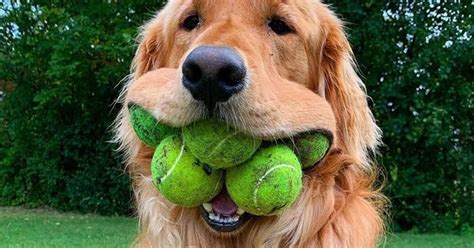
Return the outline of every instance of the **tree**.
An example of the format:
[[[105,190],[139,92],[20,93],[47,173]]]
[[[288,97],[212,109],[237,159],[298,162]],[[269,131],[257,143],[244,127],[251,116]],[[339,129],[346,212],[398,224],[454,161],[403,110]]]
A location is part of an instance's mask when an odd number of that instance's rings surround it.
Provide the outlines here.
[[[367,86],[376,118],[384,133],[384,144],[379,162],[387,172],[387,186],[385,191],[391,199],[393,206],[391,210],[395,225],[395,230],[444,231],[460,230],[474,224],[472,209],[474,202],[473,188],[474,176],[472,168],[473,156],[472,138],[473,96],[474,88],[472,74],[472,7],[469,1],[436,3],[428,1],[332,1],[337,12],[346,18],[349,34]]]
[[[106,213],[127,213],[131,208],[131,191],[127,173],[123,169],[120,156],[109,142],[111,138],[110,125],[116,115],[119,106],[112,105],[120,89],[117,85],[127,74],[129,65],[135,49],[134,38],[137,34],[137,28],[160,4],[104,3],[99,4],[71,3],[52,4],[46,1],[33,3],[3,3],[3,13],[0,17],[0,77],[5,98],[0,103],[0,186],[0,204],[7,205],[51,206],[59,209]]]

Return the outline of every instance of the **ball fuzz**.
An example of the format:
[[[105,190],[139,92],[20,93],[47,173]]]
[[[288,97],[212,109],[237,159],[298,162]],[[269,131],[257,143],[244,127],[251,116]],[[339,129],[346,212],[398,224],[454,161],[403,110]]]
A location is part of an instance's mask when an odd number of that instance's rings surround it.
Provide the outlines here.
[[[194,207],[200,205],[209,201],[217,195],[222,189],[224,176],[221,170],[214,170],[197,160],[187,149],[179,136],[169,136],[162,141],[155,151],[152,161],[152,179],[154,184],[164,197],[171,202],[184,207]]]
[[[295,139],[293,148],[300,161],[302,168],[305,169],[309,168],[313,166],[321,160],[326,154],[330,146],[330,142],[328,138],[324,135],[320,133],[307,133]]]
[[[194,156],[204,163],[208,164],[213,168],[217,169],[222,168],[229,168],[242,163],[249,159],[255,152],[261,144],[261,140],[246,135],[223,123],[216,120],[206,119],[194,123],[188,126],[183,128],[183,138],[186,145]]]
[[[254,215],[273,215],[292,205],[297,198],[302,188],[302,172],[300,164],[297,157],[291,149],[284,145],[277,145],[259,150],[251,160],[237,167],[228,170],[226,174],[226,186],[229,194],[234,202],[245,211]]]
[[[166,137],[178,133],[177,129],[166,125],[157,121],[152,115],[143,108],[137,105],[129,104],[130,121],[131,125],[136,134],[141,141],[148,146],[154,148],[158,146],[161,141]]]

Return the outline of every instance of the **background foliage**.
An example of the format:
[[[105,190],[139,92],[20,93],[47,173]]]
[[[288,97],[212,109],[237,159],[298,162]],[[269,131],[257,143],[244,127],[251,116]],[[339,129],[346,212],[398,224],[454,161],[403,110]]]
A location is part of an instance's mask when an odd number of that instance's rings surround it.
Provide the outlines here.
[[[0,76],[4,98],[0,105],[1,109],[0,118],[0,205],[25,204],[32,207],[46,205],[65,210],[76,210],[109,214],[130,212],[131,193],[127,174],[123,170],[120,157],[109,142],[111,138],[110,126],[119,108],[113,104],[120,88],[116,86],[127,73],[134,51],[134,38],[138,26],[150,15],[157,4],[108,3],[96,4],[61,3],[56,5],[46,1],[33,4],[3,4],[4,15],[0,17]]]
[[[373,111],[384,133],[382,155],[378,162],[385,167],[388,177],[387,193],[391,198],[393,206],[392,212],[396,229],[427,231],[445,231],[465,229],[474,224],[474,209],[473,134],[472,124],[474,101],[473,67],[472,16],[473,9],[470,1],[447,1],[437,4],[429,3],[433,1],[348,1],[333,1],[338,12],[348,21],[349,33],[370,95],[373,99]]]
[[[21,4],[2,3],[0,14],[0,205],[52,206],[59,209],[108,214],[129,214],[132,205],[129,181],[113,145],[107,142],[112,138],[109,127],[119,107],[112,104],[120,89],[116,86],[126,74],[135,48],[134,38],[139,27],[162,5],[161,1],[147,3],[51,4],[45,0],[33,3]],[[385,192],[392,198],[394,230],[435,231],[459,231],[474,225],[472,129],[474,84],[473,80],[472,6],[469,1],[434,3],[427,1],[374,1],[332,0],[334,9],[347,21],[348,32],[366,82],[373,110],[384,132],[384,144],[379,162],[385,169],[388,183]]]

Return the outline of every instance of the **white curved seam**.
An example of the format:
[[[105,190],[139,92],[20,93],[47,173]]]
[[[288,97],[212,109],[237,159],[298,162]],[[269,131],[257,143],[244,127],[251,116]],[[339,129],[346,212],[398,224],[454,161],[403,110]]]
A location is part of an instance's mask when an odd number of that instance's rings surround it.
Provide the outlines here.
[[[184,152],[185,145],[183,144],[181,148],[180,152],[177,158],[172,166],[168,171],[161,179],[161,183],[163,183],[167,177],[171,174],[177,165],[182,156]]]
[[[227,140],[232,137],[238,134],[237,130],[236,132],[233,133],[227,136],[218,143],[215,147],[209,154],[207,157],[208,158],[212,156],[220,146],[222,146],[226,141]]]
[[[282,167],[287,167],[294,171],[295,167],[289,164],[280,164],[280,165],[272,167],[270,170],[266,171],[264,175],[258,179],[258,181],[255,189],[253,195],[253,200],[254,204],[258,210],[261,210],[258,206],[257,196],[260,185],[267,176],[275,170]]]

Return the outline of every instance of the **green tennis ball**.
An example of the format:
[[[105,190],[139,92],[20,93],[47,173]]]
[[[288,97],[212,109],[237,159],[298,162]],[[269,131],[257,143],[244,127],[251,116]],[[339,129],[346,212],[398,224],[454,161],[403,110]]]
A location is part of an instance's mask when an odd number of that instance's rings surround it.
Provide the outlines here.
[[[197,160],[187,149],[179,136],[169,136],[163,140],[157,148],[152,159],[152,165],[151,170],[153,183],[166,199],[175,204],[186,207],[194,207],[210,201],[222,190],[224,176],[221,170],[214,170]]]
[[[290,207],[297,198],[302,188],[302,172],[300,164],[297,157],[291,149],[283,144],[260,149],[251,160],[239,166],[229,169],[226,173],[226,184],[227,190],[233,201],[241,208],[247,212],[256,215],[272,215],[277,214],[286,208]]]
[[[294,140],[294,150],[299,159],[303,169],[309,168],[313,166],[323,158],[326,154],[330,146],[330,142],[328,138],[324,135],[320,133],[308,133],[299,137]]]
[[[177,129],[166,125],[157,121],[150,113],[143,108],[137,105],[129,105],[130,119],[131,125],[139,139],[148,146],[154,148],[158,146],[161,141],[166,137],[178,133]]]
[[[184,141],[186,145],[194,156],[195,156],[201,161],[216,169],[223,168],[229,168],[242,163],[249,159],[255,152],[261,144],[261,139],[254,138],[246,135],[238,131],[224,123],[213,119],[205,119],[184,127],[182,132]]]

